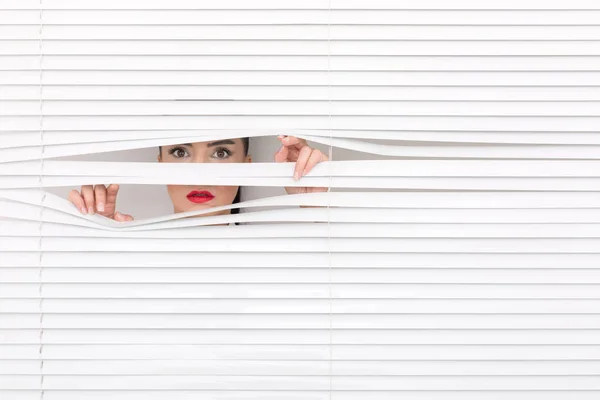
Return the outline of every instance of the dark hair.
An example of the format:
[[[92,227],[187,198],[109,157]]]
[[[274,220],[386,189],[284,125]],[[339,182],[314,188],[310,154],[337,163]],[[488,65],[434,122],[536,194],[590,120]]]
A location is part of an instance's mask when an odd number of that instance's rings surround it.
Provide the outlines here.
[[[247,156],[249,151],[249,137],[244,137],[246,138],[241,138],[243,144],[244,150],[244,156]],[[241,187],[239,187],[236,195],[232,203],[233,204],[239,203],[241,200]],[[231,214],[238,214],[239,212],[239,208],[234,208],[236,209],[231,209]],[[159,154],[163,155],[162,154],[162,146],[159,146]]]

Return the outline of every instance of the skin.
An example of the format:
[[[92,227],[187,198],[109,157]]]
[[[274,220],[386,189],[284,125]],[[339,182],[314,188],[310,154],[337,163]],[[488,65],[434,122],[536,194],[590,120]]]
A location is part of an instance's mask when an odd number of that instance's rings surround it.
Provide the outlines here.
[[[157,158],[157,162],[209,162],[220,163],[243,162],[253,162],[250,155],[245,156],[243,144],[241,139],[232,139],[224,141],[208,142],[197,142],[189,144],[163,146],[161,152]],[[239,188],[238,186],[206,186],[184,185],[167,185],[167,189],[173,205],[174,213],[190,211],[232,204]],[[68,199],[79,209],[82,214],[98,214],[122,222],[134,220],[134,216],[116,211],[116,202],[119,189],[119,185],[111,184],[107,187],[103,185],[83,185],[80,192],[75,189],[70,192]],[[306,175],[318,162],[327,161],[328,157],[319,150],[311,147],[307,144],[306,140],[291,136],[278,136],[281,146],[274,156],[274,161],[279,162],[295,162],[294,177],[297,180]],[[192,190],[208,190],[216,197],[205,203],[191,203],[186,196]],[[291,194],[323,192],[328,188],[314,187],[285,187],[286,193]],[[230,209],[201,215],[205,216],[230,214]]]

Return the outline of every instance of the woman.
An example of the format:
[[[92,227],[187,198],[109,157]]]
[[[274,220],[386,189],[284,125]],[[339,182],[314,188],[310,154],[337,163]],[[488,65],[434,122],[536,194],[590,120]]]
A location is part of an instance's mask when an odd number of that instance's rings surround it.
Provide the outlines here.
[[[159,147],[158,162],[175,162],[179,163],[192,162],[230,163],[235,162],[251,162],[251,157],[248,153],[249,143],[249,138],[221,140],[212,142],[200,142]],[[180,185],[167,185],[168,192],[174,207],[174,213],[186,212],[236,203],[240,201],[240,186],[208,186]],[[103,185],[85,185],[81,187],[81,193],[74,189],[69,194],[69,200],[79,209],[82,214],[98,214],[121,222],[134,220],[134,216],[116,211],[116,199],[119,188],[118,184],[112,184],[107,187]],[[281,135],[277,138],[283,143],[274,156],[275,162],[295,162],[294,179],[298,180],[309,172],[318,163],[329,158],[319,150],[311,148],[304,139]],[[302,187],[285,187],[286,192],[290,194],[322,192],[328,188]],[[236,209],[219,211],[201,215],[202,216],[221,215],[240,212]]]

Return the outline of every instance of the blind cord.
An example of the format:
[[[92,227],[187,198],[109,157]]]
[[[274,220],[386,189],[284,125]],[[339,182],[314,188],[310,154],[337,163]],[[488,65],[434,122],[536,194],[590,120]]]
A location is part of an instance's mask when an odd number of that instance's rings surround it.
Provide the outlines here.
[[[330,221],[330,214],[332,170],[331,165],[333,159],[331,125],[331,82],[330,78],[331,74],[330,59],[331,51],[330,47],[331,29],[331,0],[328,0],[328,7],[327,52],[327,87],[328,109],[327,127],[330,136],[329,149],[329,175],[329,180],[327,194],[327,226],[328,248],[328,271],[329,307],[329,399],[332,400],[332,385],[333,363],[332,358],[333,354],[332,349],[333,336],[332,323],[332,289],[331,244]]]
[[[43,253],[42,249],[43,233],[43,214],[46,195],[42,182],[44,171],[44,151],[43,102],[43,9],[42,0],[39,3],[39,94],[39,109],[40,115],[39,122],[40,144],[41,150],[39,184],[39,189],[42,195],[41,198],[39,220],[39,234],[38,283],[39,305],[39,353],[38,355],[40,363],[40,399],[44,399],[44,370],[43,347],[44,324],[43,299],[43,279],[42,275],[43,269]]]

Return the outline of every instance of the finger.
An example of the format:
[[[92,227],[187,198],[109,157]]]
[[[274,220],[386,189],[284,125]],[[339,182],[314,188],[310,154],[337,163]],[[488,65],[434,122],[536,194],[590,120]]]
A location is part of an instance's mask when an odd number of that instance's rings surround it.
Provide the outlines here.
[[[296,163],[294,173],[294,179],[297,180],[302,176],[302,173],[313,150],[310,146],[304,146],[300,151]]]
[[[311,154],[305,166],[303,171],[302,176],[306,175],[315,165],[322,161],[326,161],[327,157],[319,150],[318,149],[314,149]]]
[[[88,212],[93,215],[94,213],[95,208],[94,193],[93,186],[91,185],[85,185],[81,187],[81,192],[85,202]]]
[[[73,189],[70,193],[69,191],[68,199],[79,209],[82,214],[87,214],[87,209],[86,209],[84,200],[80,193],[75,189]]]
[[[105,208],[107,192],[105,185],[96,185],[94,188],[95,197],[96,203],[96,207],[97,211],[103,213],[105,210]]]
[[[291,162],[295,162],[298,158],[299,153],[299,149],[295,145],[289,146],[282,141],[284,136],[279,136],[280,141],[281,141],[282,145],[278,151],[279,155],[278,156],[276,152],[276,158],[281,160],[280,162],[286,161]]]
[[[121,222],[131,221],[135,219],[134,218],[132,215],[128,214],[123,214],[119,212],[115,212],[114,217],[115,220]]]
[[[106,198],[105,209],[109,209],[116,206],[117,195],[119,190],[119,185],[117,184],[110,184],[107,188],[106,194]]]
[[[305,139],[301,139],[294,136],[279,136],[280,140],[285,146],[292,147],[298,150],[302,149],[303,147],[307,146],[307,143]]]
[[[287,147],[286,146],[282,144],[282,145],[279,150],[275,153],[274,158],[276,162],[284,162],[287,160],[289,151]]]

